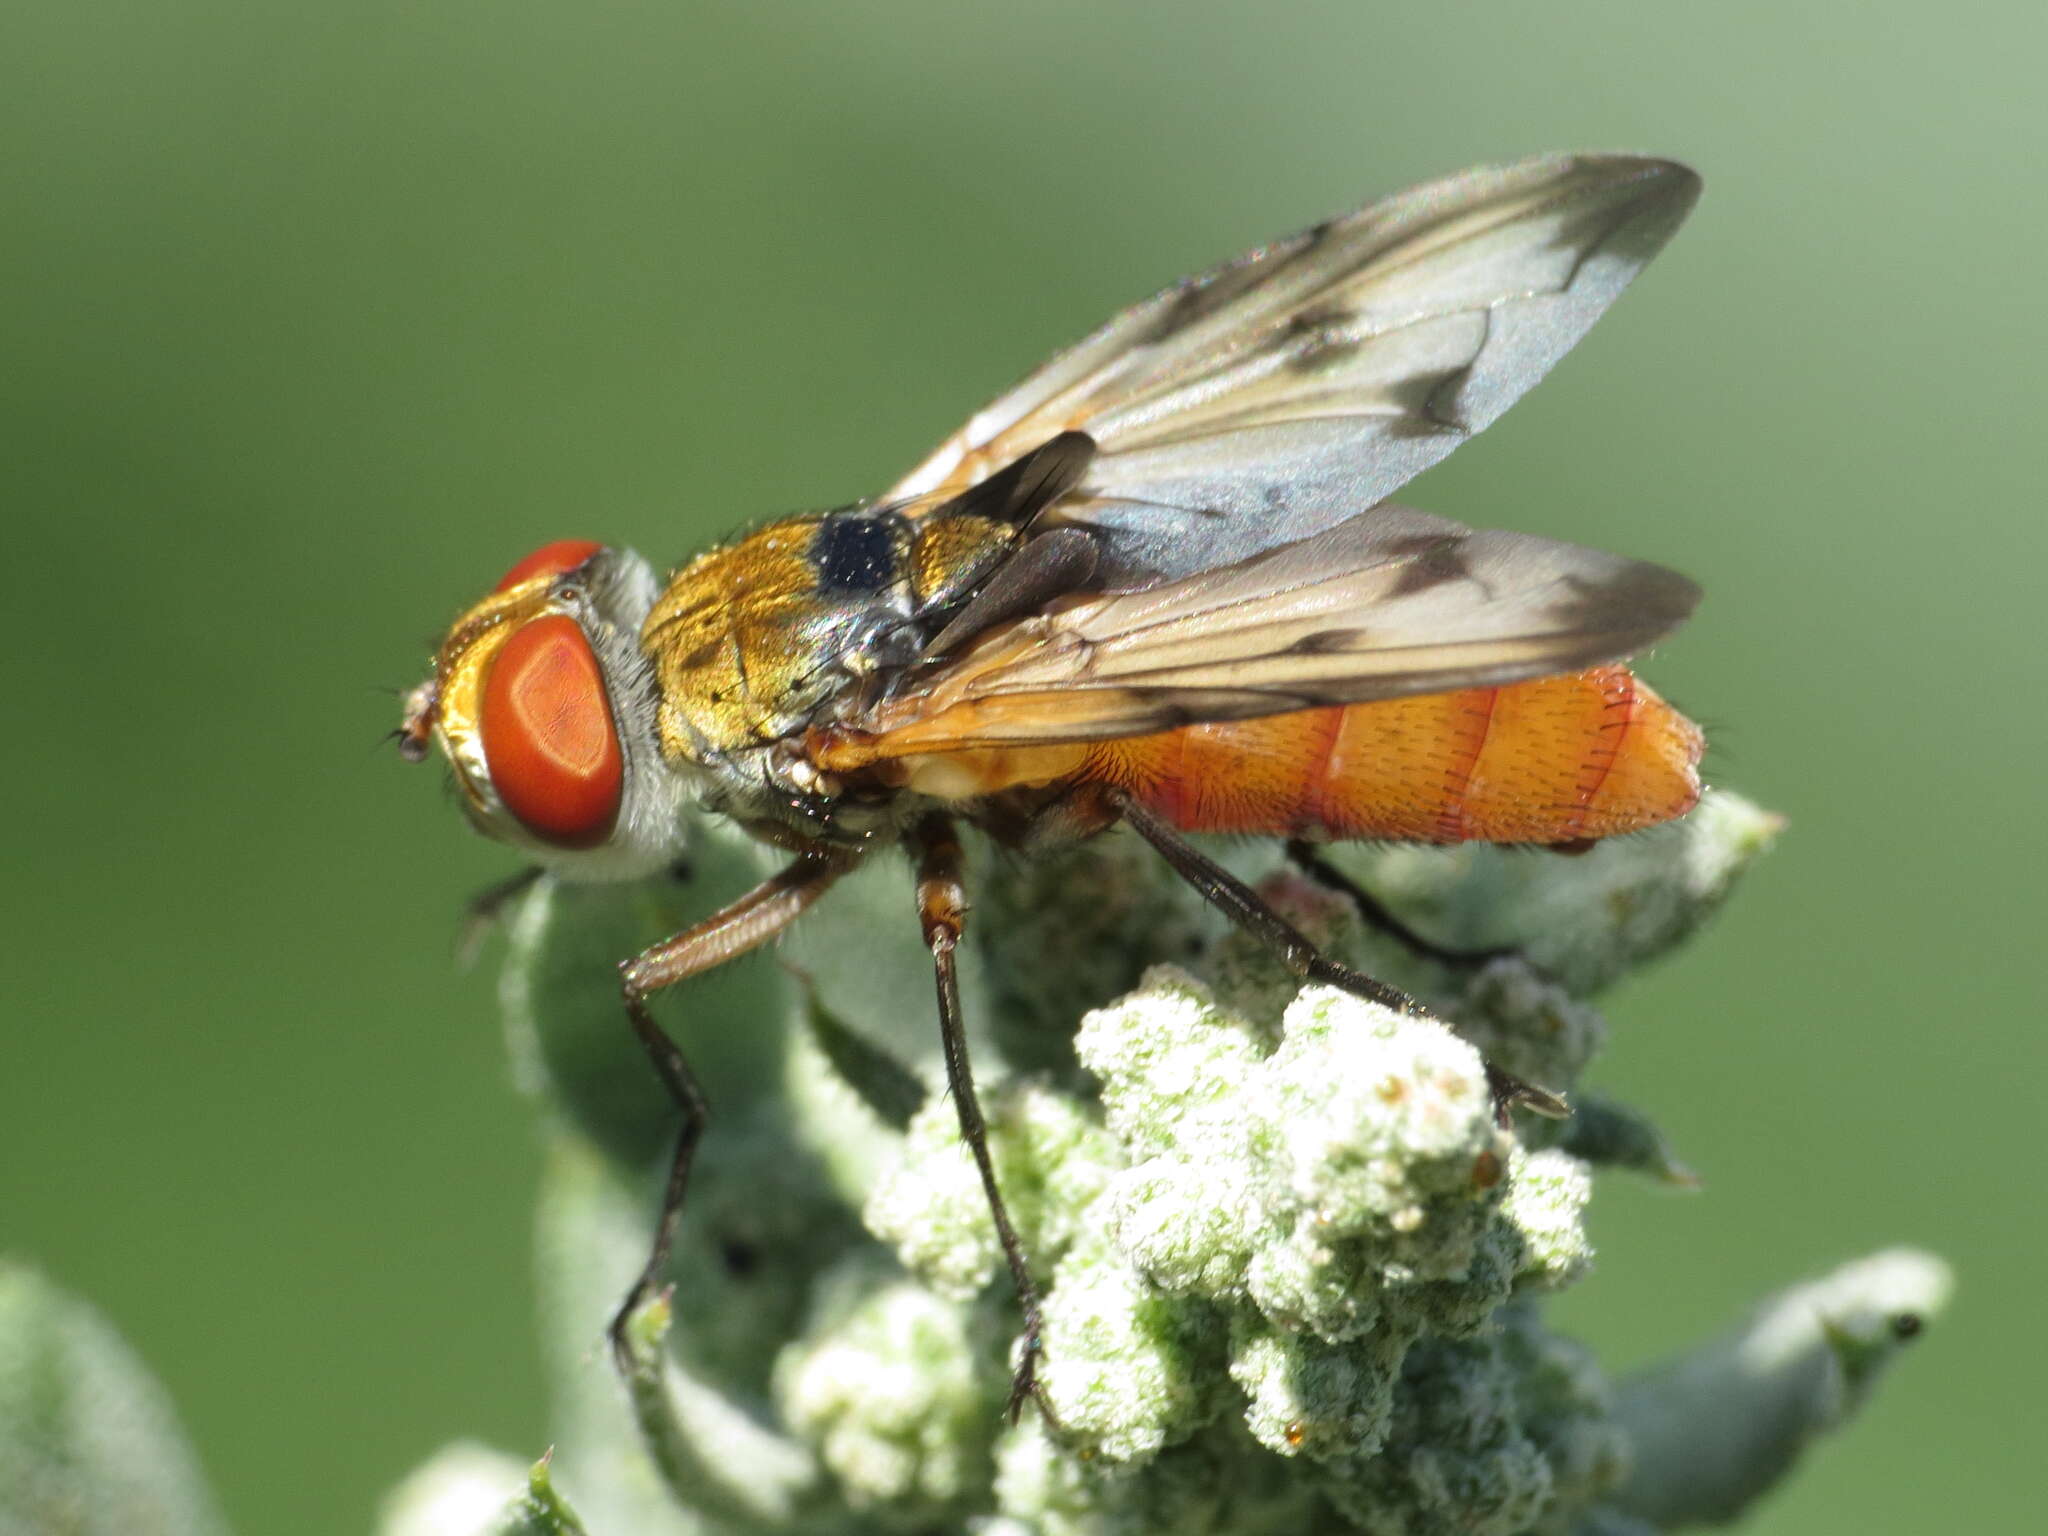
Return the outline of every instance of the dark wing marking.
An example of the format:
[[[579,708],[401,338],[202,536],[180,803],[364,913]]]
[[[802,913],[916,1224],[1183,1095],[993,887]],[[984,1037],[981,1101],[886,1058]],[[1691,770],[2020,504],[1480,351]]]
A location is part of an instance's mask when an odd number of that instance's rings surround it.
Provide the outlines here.
[[[1084,432],[1068,430],[1060,433],[991,475],[920,515],[973,515],[1022,525],[1029,522],[1045,507],[1080,484],[1095,453],[1096,443]]]
[[[996,625],[1035,612],[1053,600],[1089,586],[1100,556],[1094,537],[1079,529],[1061,528],[1033,536],[995,572],[923,650],[924,659],[946,656],[974,637]]]
[[[1508,166],[1476,169],[1404,192],[1180,283],[1120,315],[979,412],[891,491],[891,500],[961,492],[1064,430],[1086,431],[1098,446],[1085,477],[1049,515],[1099,532],[1108,583],[1186,574],[1310,536],[1378,502],[1496,418],[1568,351],[1663,244],[1698,197],[1698,176],[1675,162],[1615,155],[1548,155]]]
[[[1226,567],[1139,590],[1069,599],[1045,613],[988,633],[906,696],[884,702],[859,728],[876,735],[875,756],[1140,735],[1198,721],[1218,721],[1543,677],[1621,658],[1650,644],[1686,618],[1700,595],[1692,582],[1660,566],[1508,531],[1477,531],[1403,507],[1384,505],[1314,537]]]

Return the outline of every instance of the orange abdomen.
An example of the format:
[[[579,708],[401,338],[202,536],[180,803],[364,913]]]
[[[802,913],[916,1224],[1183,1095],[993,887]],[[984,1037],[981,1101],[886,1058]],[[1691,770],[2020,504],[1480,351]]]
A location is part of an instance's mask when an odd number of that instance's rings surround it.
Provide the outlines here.
[[[1701,731],[1620,665],[1527,682],[1197,726],[1091,746],[1079,777],[1119,784],[1185,831],[1432,842],[1563,843],[1637,830],[1685,813],[1698,799]]]

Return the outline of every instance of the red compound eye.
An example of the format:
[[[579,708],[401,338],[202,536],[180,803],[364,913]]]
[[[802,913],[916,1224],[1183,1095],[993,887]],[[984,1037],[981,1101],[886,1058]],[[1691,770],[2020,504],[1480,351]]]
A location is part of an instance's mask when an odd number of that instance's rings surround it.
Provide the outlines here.
[[[503,591],[539,575],[557,575],[578,567],[605,547],[597,542],[584,540],[560,540],[542,546],[523,558],[507,571],[494,590]]]
[[[482,690],[479,724],[486,762],[499,797],[521,824],[541,840],[566,848],[590,847],[606,841],[615,823],[622,795],[622,756],[599,665],[579,624],[567,615],[549,615],[529,621],[514,631],[492,662]]]

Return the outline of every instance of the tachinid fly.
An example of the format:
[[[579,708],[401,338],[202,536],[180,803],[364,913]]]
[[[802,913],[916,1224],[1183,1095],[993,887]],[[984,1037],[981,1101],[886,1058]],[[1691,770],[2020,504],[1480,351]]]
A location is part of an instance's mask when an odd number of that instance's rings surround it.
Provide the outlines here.
[[[954,965],[965,914],[961,823],[1013,848],[1053,846],[1128,823],[1211,903],[1276,949],[1298,974],[1406,1008],[1406,996],[1329,960],[1183,833],[1260,833],[1304,844],[1350,838],[1575,846],[1681,815],[1697,800],[1700,732],[1621,664],[1684,620],[1698,589],[1662,567],[1518,533],[1472,529],[1385,499],[1503,412],[1575,343],[1672,233],[1698,196],[1698,177],[1668,160],[1559,154],[1433,181],[1248,254],[1140,302],[997,398],[880,498],[782,521],[700,555],[664,579],[633,552],[572,540],[534,551],[456,622],[405,710],[400,747],[415,760],[440,745],[476,826],[569,879],[636,879],[676,859],[690,814],[720,813],[791,856],[786,868],[723,910],[622,964],[624,1010],[684,1120],[651,1255],[612,1323],[612,1339],[664,1270],[706,1104],[683,1056],[647,1012],[650,994],[771,940],[850,869],[885,845],[905,848],[935,975],[949,1081],[1018,1291],[1025,1328],[1010,1411],[1038,1392],[1039,1299],[993,1174],[966,1054]],[[1543,1090],[1494,1072],[1497,1102],[1556,1110]]]

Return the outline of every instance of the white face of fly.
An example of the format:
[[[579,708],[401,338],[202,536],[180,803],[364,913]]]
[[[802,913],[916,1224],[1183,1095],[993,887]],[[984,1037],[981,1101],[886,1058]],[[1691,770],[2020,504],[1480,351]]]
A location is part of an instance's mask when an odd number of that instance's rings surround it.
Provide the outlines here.
[[[640,628],[659,588],[649,563],[631,551],[564,544],[573,565],[521,563],[497,590],[458,620],[435,660],[432,676],[407,696],[399,741],[406,756],[419,760],[432,740],[449,764],[469,818],[482,832],[517,848],[551,871],[578,880],[625,880],[649,875],[679,858],[686,840],[684,809],[699,793],[693,772],[664,762],[656,733],[656,682],[640,646]]]

